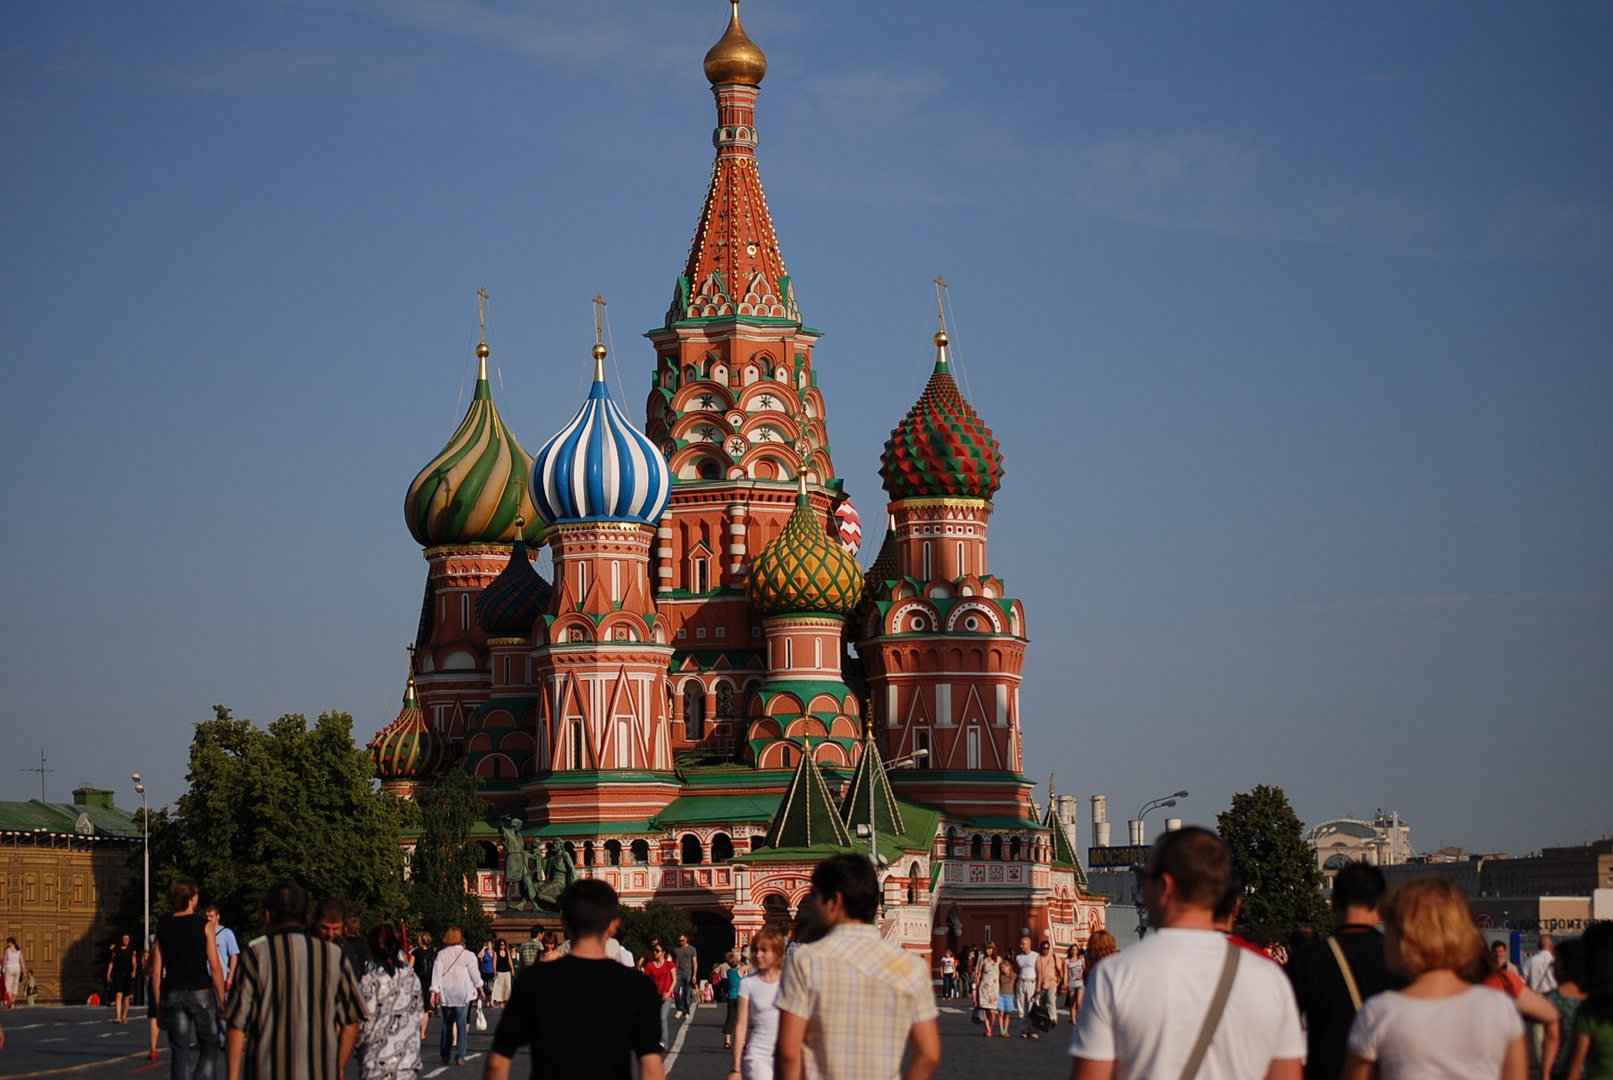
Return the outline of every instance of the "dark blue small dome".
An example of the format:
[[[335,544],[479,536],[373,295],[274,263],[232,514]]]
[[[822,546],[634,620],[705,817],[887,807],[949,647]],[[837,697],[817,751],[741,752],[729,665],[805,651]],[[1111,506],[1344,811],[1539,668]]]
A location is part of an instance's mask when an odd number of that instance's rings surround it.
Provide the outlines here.
[[[489,637],[530,637],[533,625],[538,616],[544,612],[551,594],[551,586],[532,567],[524,542],[518,532],[507,567],[483,591],[477,600],[475,610],[478,623]]]

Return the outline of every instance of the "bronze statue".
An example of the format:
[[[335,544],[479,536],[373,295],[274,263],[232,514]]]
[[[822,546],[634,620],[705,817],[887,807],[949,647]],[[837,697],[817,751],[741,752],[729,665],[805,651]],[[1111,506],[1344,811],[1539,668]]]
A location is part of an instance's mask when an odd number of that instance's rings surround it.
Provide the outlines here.
[[[519,910],[538,906],[540,895],[539,881],[533,871],[533,862],[529,858],[521,832],[522,821],[514,816],[501,819],[498,827],[506,851],[505,874],[507,910]]]

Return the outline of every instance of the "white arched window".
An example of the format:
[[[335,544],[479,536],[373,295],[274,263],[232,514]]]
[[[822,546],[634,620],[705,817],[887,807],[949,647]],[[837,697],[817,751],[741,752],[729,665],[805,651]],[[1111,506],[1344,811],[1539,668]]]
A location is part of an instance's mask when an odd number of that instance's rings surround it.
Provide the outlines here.
[[[612,561],[611,566],[611,579],[612,603],[619,603],[622,598],[620,565],[620,561]]]

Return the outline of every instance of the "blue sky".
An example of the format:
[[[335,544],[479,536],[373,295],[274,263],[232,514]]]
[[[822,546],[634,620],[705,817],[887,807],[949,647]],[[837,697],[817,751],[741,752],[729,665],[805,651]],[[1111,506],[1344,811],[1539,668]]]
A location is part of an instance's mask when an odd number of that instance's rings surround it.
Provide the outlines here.
[[[816,354],[838,469],[868,521],[879,520],[878,451],[928,371],[934,274],[948,276],[967,390],[1004,445],[1008,472],[994,521],[992,567],[1027,604],[1031,644],[1025,689],[1027,771],[1071,794],[1108,793],[1113,819],[1178,786],[1194,791],[1178,813],[1204,822],[1254,783],[1283,785],[1305,821],[1398,808],[1418,845],[1521,852],[1613,831],[1613,214],[1613,13],[1603,5],[747,3],[746,24],[771,61],[759,106],[761,173],[806,321],[827,332]],[[219,701],[263,722],[286,711],[351,710],[363,739],[394,716],[425,569],[399,513],[406,484],[453,431],[475,336],[475,287],[487,286],[499,408],[530,451],[574,411],[590,368],[591,296],[608,297],[615,363],[637,416],[654,356],[639,334],[659,322],[685,255],[711,165],[712,102],[698,63],[727,16],[720,2],[532,4],[418,3],[8,4],[0,14],[0,495],[7,510],[0,536],[0,798],[38,794],[30,759],[48,753],[56,798],[80,780],[121,789],[138,769],[163,801],[181,791],[189,727]]]

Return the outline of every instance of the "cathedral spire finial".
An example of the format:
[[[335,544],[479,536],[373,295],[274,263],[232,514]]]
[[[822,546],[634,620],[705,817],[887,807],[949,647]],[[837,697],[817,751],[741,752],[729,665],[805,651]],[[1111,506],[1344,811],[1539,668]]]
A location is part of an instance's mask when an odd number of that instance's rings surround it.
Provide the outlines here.
[[[593,348],[592,355],[595,361],[594,382],[603,382],[605,378],[603,364],[607,351],[603,343],[603,311],[607,304],[600,292],[592,301],[594,308],[594,319],[596,326],[596,344]]]
[[[484,286],[479,286],[476,292],[479,302],[480,340],[476,352],[479,362],[478,381],[487,381],[487,360],[490,353],[485,334],[487,301],[491,298]]]
[[[739,17],[739,0],[730,0],[731,6],[730,22],[724,35],[708,52],[704,59],[704,71],[711,85],[737,84],[758,86],[766,74],[767,64],[765,55],[748,36],[741,25]]]
[[[938,329],[933,339],[937,349],[936,371],[947,370],[947,360],[945,350],[949,343],[949,339],[945,329],[945,306],[944,302],[945,292],[948,286],[942,275],[939,274],[932,280],[936,287],[938,311]]]

